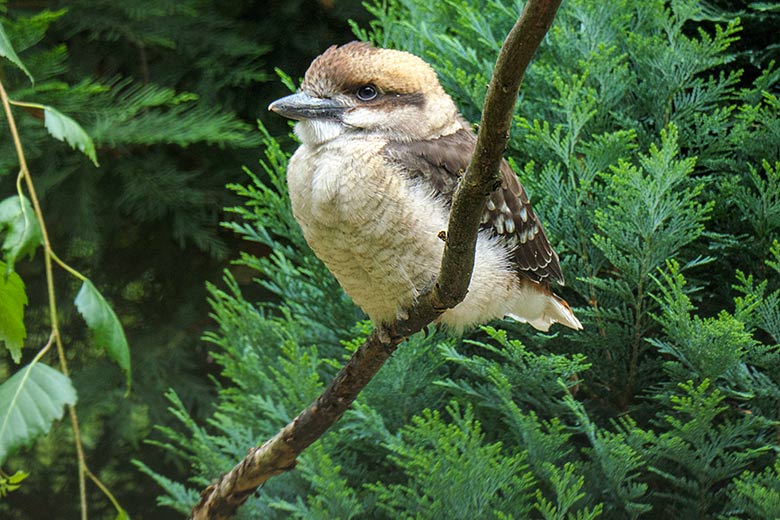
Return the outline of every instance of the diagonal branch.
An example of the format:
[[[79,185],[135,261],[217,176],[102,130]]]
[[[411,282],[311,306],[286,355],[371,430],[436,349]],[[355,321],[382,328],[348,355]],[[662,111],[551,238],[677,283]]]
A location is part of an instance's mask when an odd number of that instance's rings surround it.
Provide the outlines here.
[[[294,468],[297,456],[320,437],[339,419],[400,343],[429,324],[446,310],[460,303],[466,295],[473,268],[477,232],[486,199],[496,186],[500,161],[508,140],[510,127],[521,81],[528,64],[549,28],[560,4],[560,0],[528,0],[520,17],[510,32],[501,49],[486,97],[474,156],[456,191],[448,225],[440,274],[430,292],[422,295],[405,320],[399,320],[382,330],[374,331],[353,355],[322,394],[276,435],[259,447],[252,448],[240,463],[201,492],[201,499],[192,512],[192,520],[226,520],[232,518],[238,509],[257,488],[270,478]]]

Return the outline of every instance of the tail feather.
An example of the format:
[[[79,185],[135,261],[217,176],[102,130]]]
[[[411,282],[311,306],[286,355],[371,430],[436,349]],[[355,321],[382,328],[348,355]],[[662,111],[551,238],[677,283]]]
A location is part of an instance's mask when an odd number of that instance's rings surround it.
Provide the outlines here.
[[[545,309],[545,315],[548,315],[552,317],[554,322],[557,322],[575,330],[582,330],[583,328],[582,324],[574,314],[572,310],[566,301],[555,294],[551,294],[548,304]]]
[[[541,331],[548,331],[552,324],[558,323],[575,330],[583,330],[582,325],[566,301],[550,291],[546,285],[527,281],[523,290],[523,296],[514,312],[507,315],[516,321],[526,322]]]

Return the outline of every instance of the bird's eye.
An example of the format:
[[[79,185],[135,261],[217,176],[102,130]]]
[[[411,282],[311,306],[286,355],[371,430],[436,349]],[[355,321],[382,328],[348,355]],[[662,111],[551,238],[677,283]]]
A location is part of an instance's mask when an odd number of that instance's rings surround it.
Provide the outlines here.
[[[375,99],[378,94],[377,88],[372,85],[364,85],[359,87],[356,93],[357,98],[363,101],[369,101]]]

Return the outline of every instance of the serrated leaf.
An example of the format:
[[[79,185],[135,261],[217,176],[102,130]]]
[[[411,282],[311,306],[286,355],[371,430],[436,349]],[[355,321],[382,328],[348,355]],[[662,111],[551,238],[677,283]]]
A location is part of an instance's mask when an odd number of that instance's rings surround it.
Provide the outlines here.
[[[76,393],[69,378],[58,371],[42,363],[37,363],[23,367],[0,386],[0,465],[15,450],[31,443],[39,436],[48,432],[53,422],[62,418],[65,405],[74,405],[76,401]]]
[[[0,232],[5,232],[5,238],[2,244],[2,249],[7,268],[6,273],[13,270],[15,261],[26,254],[32,255],[34,251],[42,242],[42,235],[40,227],[29,200],[23,196],[12,196],[0,202]]]
[[[129,348],[122,326],[112,308],[89,280],[85,279],[83,284],[75,299],[75,303],[79,312],[84,318],[93,335],[93,340],[100,348],[105,349],[111,359],[115,361],[126,374],[128,388],[130,387],[131,373],[130,355]]]
[[[26,334],[23,318],[24,314],[24,308],[28,302],[24,284],[19,275],[14,272],[7,272],[7,267],[5,263],[0,261],[0,341],[4,342],[10,352],[14,362],[19,363],[21,356],[21,351]]]
[[[99,166],[96,156],[94,144],[91,138],[81,126],[73,119],[61,113],[52,107],[46,106],[44,110],[45,122],[45,126],[51,135],[57,139],[67,142],[73,149],[77,148],[92,161],[95,166]]]
[[[34,83],[34,79],[29,71],[19,58],[14,49],[1,24],[0,25],[0,56],[7,58],[9,60],[22,70],[28,77],[32,83]]]

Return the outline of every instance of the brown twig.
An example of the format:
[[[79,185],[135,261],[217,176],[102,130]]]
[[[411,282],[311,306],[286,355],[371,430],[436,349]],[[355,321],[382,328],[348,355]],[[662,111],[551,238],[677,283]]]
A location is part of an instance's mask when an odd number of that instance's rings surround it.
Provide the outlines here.
[[[466,295],[473,267],[477,233],[484,204],[498,181],[498,167],[508,140],[510,127],[521,81],[528,64],[549,28],[560,4],[560,0],[529,0],[501,49],[486,97],[474,156],[456,192],[445,238],[445,247],[440,273],[430,292],[422,295],[405,320],[400,320],[380,331],[375,331],[352,356],[323,393],[275,436],[259,447],[253,448],[240,463],[201,493],[201,499],[192,512],[192,520],[228,520],[253,492],[269,478],[294,468],[297,456],[330,428],[343,414],[401,342],[430,323],[443,312],[461,302]]]

